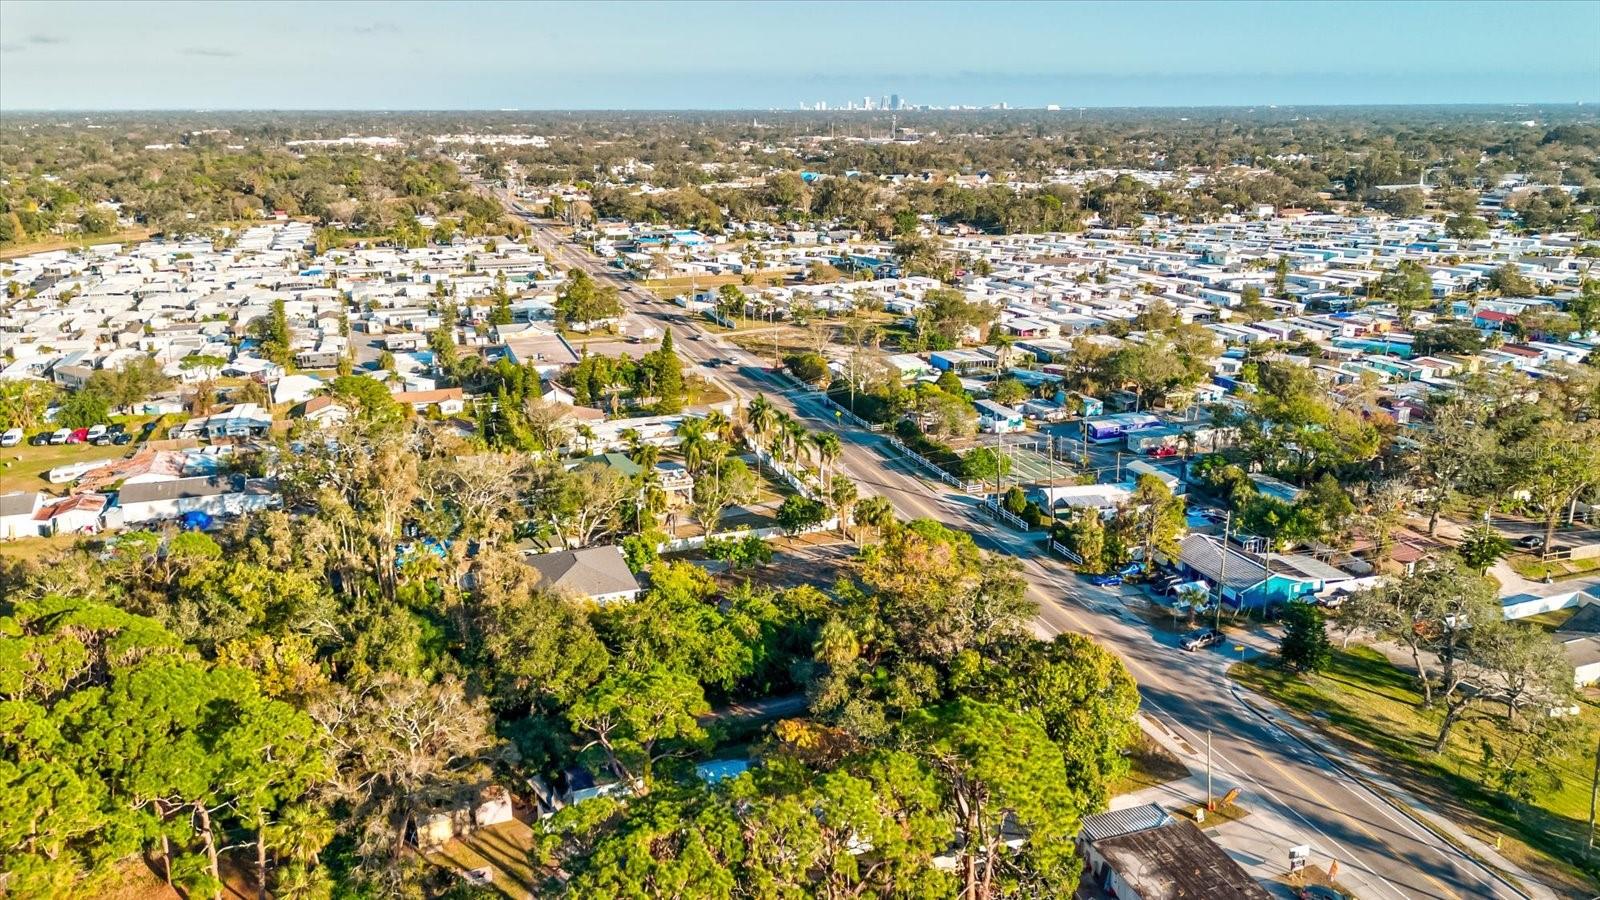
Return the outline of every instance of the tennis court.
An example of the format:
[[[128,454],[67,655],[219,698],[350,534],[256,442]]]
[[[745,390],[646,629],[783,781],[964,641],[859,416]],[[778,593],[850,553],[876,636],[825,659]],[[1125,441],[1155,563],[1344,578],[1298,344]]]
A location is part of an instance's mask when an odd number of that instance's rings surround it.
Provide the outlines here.
[[[999,445],[988,445],[1010,458],[1010,475],[1007,482],[1024,484],[1070,477],[1076,470],[1069,460],[1058,453],[1052,462],[1048,442],[1034,438],[1018,439],[1012,438],[1005,441],[1003,447]]]

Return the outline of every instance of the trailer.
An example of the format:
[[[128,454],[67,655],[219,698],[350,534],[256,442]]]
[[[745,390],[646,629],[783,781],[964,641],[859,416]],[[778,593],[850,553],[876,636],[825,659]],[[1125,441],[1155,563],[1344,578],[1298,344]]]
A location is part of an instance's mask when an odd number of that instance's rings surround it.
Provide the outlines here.
[[[1164,423],[1159,417],[1145,413],[1122,413],[1086,421],[1086,436],[1089,442],[1101,444],[1123,440],[1128,433],[1159,427]]]

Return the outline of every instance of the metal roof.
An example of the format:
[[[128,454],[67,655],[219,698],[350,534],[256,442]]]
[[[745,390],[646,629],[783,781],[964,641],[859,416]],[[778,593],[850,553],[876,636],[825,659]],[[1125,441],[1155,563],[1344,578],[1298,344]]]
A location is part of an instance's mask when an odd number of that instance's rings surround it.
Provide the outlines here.
[[[1080,836],[1083,840],[1096,841],[1157,827],[1168,821],[1169,815],[1155,802],[1142,806],[1107,811],[1087,816],[1081,820]]]

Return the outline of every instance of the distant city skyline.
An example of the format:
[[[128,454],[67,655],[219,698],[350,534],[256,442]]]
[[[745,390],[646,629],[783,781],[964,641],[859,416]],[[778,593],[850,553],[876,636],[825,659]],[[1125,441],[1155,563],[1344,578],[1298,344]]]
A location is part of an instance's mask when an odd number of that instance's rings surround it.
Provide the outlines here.
[[[790,109],[898,94],[907,105],[1035,107],[1306,105],[1567,102],[1600,100],[1600,3],[1210,3],[921,5],[913,17],[897,4],[762,3],[546,4],[482,3],[98,3],[9,0],[0,5],[0,109]]]

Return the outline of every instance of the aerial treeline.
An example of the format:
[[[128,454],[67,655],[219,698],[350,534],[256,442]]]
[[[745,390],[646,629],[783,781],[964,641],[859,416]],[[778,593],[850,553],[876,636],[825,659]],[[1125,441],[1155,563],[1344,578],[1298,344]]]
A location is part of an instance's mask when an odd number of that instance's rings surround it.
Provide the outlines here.
[[[59,234],[107,235],[119,231],[119,217],[161,233],[203,232],[217,224],[247,222],[280,211],[368,237],[403,239],[417,216],[448,218],[454,222],[444,234],[499,234],[512,227],[498,203],[473,191],[450,160],[430,151],[414,153],[388,147],[382,154],[337,147],[287,148],[256,144],[236,151],[209,141],[166,149],[145,149],[102,131],[33,134],[8,130],[0,144],[0,168],[9,174],[0,185],[0,246],[47,239]]]
[[[286,508],[235,519],[217,532],[129,531],[99,544],[0,570],[0,705],[10,723],[0,745],[0,865],[10,892],[28,896],[101,894],[141,865],[195,897],[220,897],[225,885],[289,896],[439,894],[456,875],[424,864],[410,843],[429,814],[473,805],[483,787],[558,780],[573,765],[632,786],[632,796],[577,804],[540,827],[532,861],[551,896],[628,896],[676,883],[694,895],[1070,894],[1081,868],[1070,842],[1081,816],[1105,807],[1111,781],[1124,771],[1138,700],[1131,677],[1108,651],[1077,635],[1041,643],[1027,625],[1034,612],[1016,565],[981,552],[968,536],[931,522],[898,523],[881,497],[857,500],[851,513],[862,549],[834,587],[777,590],[714,579],[693,564],[643,560],[649,587],[637,601],[597,607],[549,593],[511,546],[522,535],[565,547],[611,540],[652,519],[648,488],[599,465],[575,467],[466,444],[401,413],[392,400],[349,376],[335,390],[353,415],[319,440],[292,434],[275,453]],[[706,715],[719,705],[803,696],[805,711],[762,734]],[[778,459],[838,453],[758,408],[748,424]],[[693,764],[729,741],[763,762],[754,775],[709,787],[693,776]],[[692,471],[714,470],[707,435],[682,434]],[[1014,828],[1029,836],[1020,851],[1002,844]],[[932,865],[945,853],[959,860],[954,871]]]

